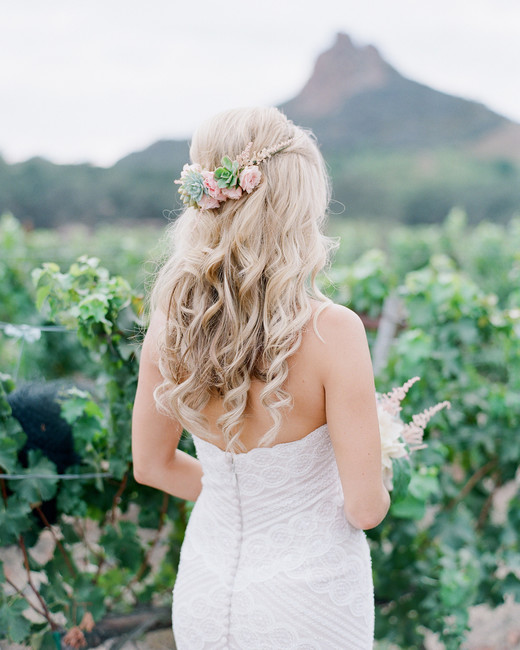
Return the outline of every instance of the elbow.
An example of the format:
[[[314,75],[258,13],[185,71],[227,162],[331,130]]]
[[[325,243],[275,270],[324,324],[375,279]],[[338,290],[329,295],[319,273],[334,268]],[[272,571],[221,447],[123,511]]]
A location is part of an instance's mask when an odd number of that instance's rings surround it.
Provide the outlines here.
[[[154,487],[154,472],[156,475],[157,469],[155,467],[155,473],[148,463],[145,462],[134,455],[133,462],[133,472],[134,480],[139,484],[150,486]]]
[[[348,520],[355,528],[366,530],[372,529],[378,526],[385,518],[388,512],[390,505],[390,496],[387,490],[385,489],[378,504],[360,504],[355,507],[348,508],[345,503],[345,513]]]
[[[143,467],[138,464],[134,462],[133,467],[133,472],[134,480],[139,484],[145,485],[149,485],[148,474],[144,471]]]
[[[375,515],[371,513],[363,513],[356,517],[351,515],[347,515],[350,522],[354,527],[363,530],[367,530],[372,529],[378,526],[384,519],[386,515],[386,511],[383,515]]]

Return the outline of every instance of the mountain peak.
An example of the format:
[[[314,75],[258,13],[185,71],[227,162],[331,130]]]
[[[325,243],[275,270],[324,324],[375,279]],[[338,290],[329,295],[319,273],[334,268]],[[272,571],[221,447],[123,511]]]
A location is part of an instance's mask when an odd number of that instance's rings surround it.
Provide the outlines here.
[[[313,119],[329,116],[343,107],[346,101],[357,94],[384,86],[392,78],[398,77],[399,73],[387,63],[373,45],[357,46],[346,33],[337,33],[334,45],[318,57],[312,75],[298,96],[283,106],[285,109],[300,120]]]
[[[509,121],[475,102],[443,93],[405,77],[384,60],[376,48],[371,45],[358,46],[347,34],[339,33],[332,47],[318,57],[311,77],[297,97],[280,106],[290,119],[313,130],[324,150],[363,149],[420,149],[445,146],[472,146],[485,137],[489,149],[495,151],[502,149]],[[520,127],[514,124],[515,133]]]

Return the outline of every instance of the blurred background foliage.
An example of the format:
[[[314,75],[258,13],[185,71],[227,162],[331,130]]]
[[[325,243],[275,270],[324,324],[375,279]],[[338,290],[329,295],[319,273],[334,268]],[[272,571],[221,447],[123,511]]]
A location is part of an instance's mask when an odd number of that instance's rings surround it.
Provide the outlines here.
[[[404,402],[405,417],[445,398],[451,401],[452,409],[437,416],[426,431],[428,447],[414,455],[415,467],[408,494],[395,502],[386,521],[370,533],[377,603],[377,637],[405,648],[422,648],[426,630],[433,631],[448,649],[460,648],[467,628],[469,607],[478,603],[501,604],[508,593],[520,601],[520,572],[518,479],[520,403],[520,217],[502,224],[481,222],[474,226],[461,208],[452,209],[442,223],[412,226],[331,217],[330,234],[342,237],[337,257],[321,284],[329,296],[361,313],[372,328],[378,324],[387,296],[398,295],[405,309],[386,363],[376,379],[381,393],[417,374],[423,377]],[[1,546],[14,544],[28,552],[36,544],[45,521],[28,513],[55,498],[57,522],[64,538],[44,564],[30,559],[30,572],[43,572],[47,577],[39,592],[48,609],[31,621],[21,614],[28,588],[0,592],[0,617],[13,641],[31,642],[31,647],[54,647],[57,639],[90,612],[98,624],[108,612],[126,612],[143,604],[167,604],[189,510],[183,502],[135,484],[131,473],[130,418],[138,364],[138,343],[143,330],[142,313],[144,292],[164,248],[161,229],[150,226],[25,230],[11,214],[0,219],[0,347],[3,394],[0,411],[0,467],[9,472],[55,472],[51,461],[34,452],[21,462],[25,439],[9,408],[9,394],[27,380],[64,380],[79,387],[63,396],[62,415],[71,424],[76,449],[83,461],[65,471],[110,473],[112,478],[93,481],[4,481],[0,520]],[[30,331],[5,329],[5,324],[41,326],[61,322],[69,331],[32,336]],[[97,532],[93,542],[84,532],[93,526]],[[157,549],[162,549],[159,562],[151,560]],[[369,330],[369,341],[374,344],[376,329]],[[192,451],[188,437],[181,444]]]
[[[471,223],[488,220],[505,225],[520,208],[520,163],[507,157],[480,158],[452,148],[434,148],[417,152],[370,149],[341,152],[324,150],[334,184],[333,212],[343,212],[350,219],[421,225],[441,222],[453,205],[463,206]],[[72,222],[92,226],[116,221],[139,226],[151,222],[159,222],[164,210],[176,210],[179,206],[173,179],[179,177],[182,166],[189,158],[187,142],[158,142],[145,151],[133,154],[106,169],[89,165],[58,165],[41,158],[9,165],[0,158],[0,211],[10,211],[28,227],[43,228],[67,226]]]

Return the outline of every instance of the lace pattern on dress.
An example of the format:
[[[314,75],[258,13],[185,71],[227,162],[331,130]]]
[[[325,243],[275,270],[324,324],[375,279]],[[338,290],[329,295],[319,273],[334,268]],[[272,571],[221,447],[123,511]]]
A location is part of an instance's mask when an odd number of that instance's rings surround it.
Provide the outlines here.
[[[328,430],[325,424],[298,441],[236,454],[225,452],[211,443],[194,437],[197,453],[203,467],[203,489],[193,510],[182,549],[178,575],[174,590],[173,625],[178,650],[229,649],[267,650],[372,649],[374,616],[373,591],[369,550],[364,532],[354,528],[346,520],[343,509],[343,495]]]

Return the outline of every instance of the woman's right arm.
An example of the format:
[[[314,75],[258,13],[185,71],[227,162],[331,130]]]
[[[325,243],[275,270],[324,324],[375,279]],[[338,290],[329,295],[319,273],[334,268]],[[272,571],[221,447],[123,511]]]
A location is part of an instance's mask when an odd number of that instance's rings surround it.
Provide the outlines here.
[[[177,497],[193,501],[197,499],[202,488],[202,469],[199,461],[188,454],[177,448],[183,430],[180,423],[157,410],[153,393],[155,389],[163,380],[158,367],[157,339],[165,323],[165,316],[158,309],[152,317],[142,348],[140,363],[138,386],[134,404],[132,426],[132,448],[134,475],[137,482],[154,487]]]
[[[353,311],[339,305],[332,305],[319,316],[319,331],[324,340],[320,362],[325,393],[327,422],[343,489],[345,514],[350,523],[357,528],[368,529],[375,527],[385,518],[390,505],[390,496],[382,481],[381,446],[372,365],[363,322]]]

